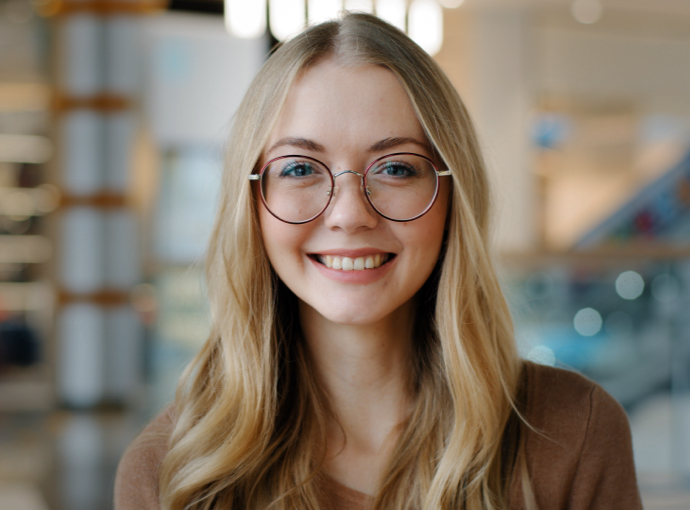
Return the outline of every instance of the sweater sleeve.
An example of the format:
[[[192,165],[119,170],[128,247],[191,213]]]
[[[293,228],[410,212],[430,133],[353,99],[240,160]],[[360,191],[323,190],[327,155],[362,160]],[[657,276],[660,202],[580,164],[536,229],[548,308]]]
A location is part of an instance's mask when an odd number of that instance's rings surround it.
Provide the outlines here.
[[[115,481],[114,498],[114,510],[160,510],[159,493],[159,473],[161,463],[167,452],[170,434],[173,424],[173,417],[172,408],[168,408],[156,417],[140,434],[128,448],[125,452],[119,463]]]
[[[590,394],[590,412],[584,439],[571,490],[568,506],[570,510],[643,510],[637,485],[633,457],[630,429],[626,413],[614,399],[595,384]]]

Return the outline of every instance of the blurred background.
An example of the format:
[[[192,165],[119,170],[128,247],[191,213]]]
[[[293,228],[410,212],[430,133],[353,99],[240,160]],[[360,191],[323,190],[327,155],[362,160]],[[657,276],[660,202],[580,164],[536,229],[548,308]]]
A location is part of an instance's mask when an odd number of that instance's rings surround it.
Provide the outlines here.
[[[405,30],[431,53],[455,83],[477,124],[493,182],[496,206],[495,238],[502,281],[512,307],[521,355],[536,362],[576,369],[602,384],[628,411],[639,477],[646,509],[690,509],[690,2],[679,0],[241,0],[0,0],[0,510],[91,510],[112,508],[112,483],[119,456],[143,425],[172,399],[179,374],[208,334],[208,317],[202,261],[213,218],[225,140],[238,102],[272,46],[306,24],[335,16],[339,9],[373,11]]]

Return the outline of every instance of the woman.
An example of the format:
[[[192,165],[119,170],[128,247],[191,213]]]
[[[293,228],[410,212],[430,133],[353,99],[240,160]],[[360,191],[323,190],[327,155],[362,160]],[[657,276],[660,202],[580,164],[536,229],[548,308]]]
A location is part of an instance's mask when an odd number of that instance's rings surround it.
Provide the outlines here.
[[[433,61],[402,33],[370,15],[348,13],[342,19],[313,27],[276,50],[259,73],[236,115],[221,194],[222,199],[208,257],[208,279],[213,323],[210,338],[182,377],[175,403],[142,433],[121,460],[116,487],[116,508],[176,509],[537,509],[640,508],[626,418],[621,408],[596,385],[572,373],[520,362],[516,353],[510,317],[488,254],[488,192],[486,175],[471,124],[457,93]]]

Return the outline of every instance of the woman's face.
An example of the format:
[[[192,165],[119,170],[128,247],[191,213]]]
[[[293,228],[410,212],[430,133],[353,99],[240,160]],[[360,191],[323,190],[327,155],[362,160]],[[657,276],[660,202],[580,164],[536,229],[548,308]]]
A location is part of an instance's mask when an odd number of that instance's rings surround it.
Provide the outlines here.
[[[385,319],[410,301],[432,272],[440,253],[448,207],[450,179],[442,178],[438,198],[427,214],[411,222],[399,223],[385,219],[374,211],[363,194],[358,176],[347,173],[337,177],[335,195],[323,214],[311,222],[297,225],[284,223],[270,214],[263,205],[259,205],[259,216],[265,248],[275,272],[301,301],[332,322],[342,324],[374,324]],[[263,154],[262,162],[284,155],[302,155],[312,157],[326,164],[334,175],[344,170],[363,173],[369,163],[379,157],[396,152],[413,152],[432,158],[431,149],[405,91],[392,73],[381,67],[344,68],[327,59],[309,68],[293,86]],[[324,263],[328,258],[349,268],[349,259],[355,267],[383,262],[379,267],[347,270],[327,267]]]

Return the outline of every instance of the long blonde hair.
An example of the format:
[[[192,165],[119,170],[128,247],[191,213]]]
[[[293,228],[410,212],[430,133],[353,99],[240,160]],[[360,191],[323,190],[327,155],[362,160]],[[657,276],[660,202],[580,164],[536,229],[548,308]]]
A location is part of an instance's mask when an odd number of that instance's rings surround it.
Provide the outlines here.
[[[412,378],[416,395],[415,406],[402,431],[375,500],[374,509],[445,509],[490,510],[507,507],[514,462],[505,445],[505,431],[518,390],[521,366],[514,343],[511,319],[488,253],[489,195],[486,173],[470,119],[455,89],[432,59],[400,31],[368,14],[346,14],[339,20],[312,27],[277,49],[257,75],[236,115],[222,185],[220,205],[208,255],[207,272],[212,321],[210,337],[183,375],[175,402],[177,418],[159,480],[163,509],[318,509],[316,477],[325,453],[327,407],[323,393],[309,366],[297,319],[296,298],[273,273],[261,240],[255,201],[247,176],[255,168],[293,82],[311,65],[328,55],[344,66],[380,65],[392,71],[406,91],[437,155],[452,171],[452,196],[443,253],[431,277],[418,293]]]

